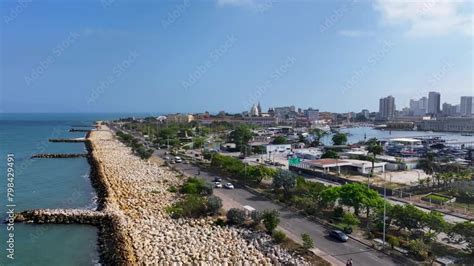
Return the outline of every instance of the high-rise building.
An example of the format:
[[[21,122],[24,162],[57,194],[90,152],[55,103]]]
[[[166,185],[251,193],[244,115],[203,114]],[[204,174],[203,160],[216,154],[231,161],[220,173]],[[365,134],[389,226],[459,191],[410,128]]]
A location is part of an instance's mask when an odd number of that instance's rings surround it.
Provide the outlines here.
[[[440,113],[440,93],[436,92],[429,92],[428,101],[428,113],[431,114],[435,115],[439,113]]]
[[[257,106],[258,114],[261,115],[262,113],[262,111],[261,106],[259,101]]]
[[[442,114],[446,116],[455,116],[457,114],[456,105],[452,105],[448,103],[443,103],[442,108]]]
[[[365,119],[369,119],[370,115],[370,114],[369,110],[365,109],[364,108],[361,112],[361,113],[364,117]]]
[[[308,118],[309,121],[316,121],[320,120],[319,115],[319,109],[308,108],[303,111],[304,112],[304,116]]]
[[[395,98],[391,96],[386,96],[388,97],[382,98],[380,99],[379,104],[379,118],[386,120],[390,120],[394,118],[395,114],[396,107],[395,104]]]
[[[461,115],[466,116],[468,116],[474,113],[473,106],[473,97],[471,96],[462,96],[460,100],[460,111]]]
[[[410,100],[409,114],[417,116],[422,116],[426,114],[427,110],[427,105],[428,99],[425,97],[423,97],[418,100],[413,100],[415,99]]]

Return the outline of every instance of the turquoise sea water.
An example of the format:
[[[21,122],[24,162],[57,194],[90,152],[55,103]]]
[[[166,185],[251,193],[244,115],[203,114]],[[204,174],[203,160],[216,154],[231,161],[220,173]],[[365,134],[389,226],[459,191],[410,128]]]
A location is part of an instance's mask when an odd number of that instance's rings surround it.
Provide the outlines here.
[[[112,119],[125,116],[127,114],[0,114],[0,214],[1,219],[6,218],[7,188],[7,152],[15,155],[15,188],[14,195],[15,211],[36,208],[82,208],[95,209],[95,192],[90,183],[89,174],[90,168],[85,158],[58,159],[30,159],[31,155],[38,153],[86,153],[84,143],[56,143],[48,142],[48,138],[72,138],[83,137],[84,133],[68,132],[72,125],[90,125],[96,120]],[[15,224],[15,260],[7,259],[7,235],[6,224],[1,224],[0,229],[0,265],[93,265],[98,261],[97,244],[97,228],[91,226],[77,225],[41,225]]]

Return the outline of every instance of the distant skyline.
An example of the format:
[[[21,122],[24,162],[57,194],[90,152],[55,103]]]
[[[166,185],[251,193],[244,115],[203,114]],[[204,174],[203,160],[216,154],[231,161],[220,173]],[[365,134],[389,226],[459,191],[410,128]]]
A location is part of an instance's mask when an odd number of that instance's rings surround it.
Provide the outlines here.
[[[410,99],[418,99],[433,91],[441,93],[441,103],[459,104],[461,96],[474,96],[473,28],[474,8],[472,2],[464,0],[391,1],[383,0],[351,1],[310,1],[238,0],[194,1],[188,0],[155,2],[146,0],[133,1],[121,0],[73,1],[7,0],[0,3],[1,18],[0,35],[0,112],[217,112],[223,110],[233,113],[249,110],[253,103],[261,102],[265,112],[268,107],[293,105],[303,108],[313,107],[322,111],[345,112],[363,110],[378,111],[379,99],[392,94],[398,110],[408,105]]]

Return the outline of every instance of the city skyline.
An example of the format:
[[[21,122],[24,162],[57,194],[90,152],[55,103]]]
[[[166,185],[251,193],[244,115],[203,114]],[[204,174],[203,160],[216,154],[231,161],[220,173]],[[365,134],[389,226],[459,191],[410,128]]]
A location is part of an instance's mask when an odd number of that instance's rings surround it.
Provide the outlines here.
[[[408,106],[410,99],[420,97],[431,91],[439,91],[442,95],[442,102],[458,102],[459,97],[472,95],[472,30],[470,16],[473,7],[463,2],[442,1],[431,6],[412,4],[392,5],[385,1],[371,1],[354,4],[346,1],[307,3],[266,2],[259,4],[253,1],[221,1],[198,3],[186,1],[169,2],[157,4],[146,2],[136,5],[125,2],[110,1],[75,3],[73,13],[66,4],[26,2],[25,8],[12,1],[2,2],[2,75],[0,95],[0,111],[5,112],[184,112],[219,111],[238,112],[249,109],[252,103],[260,101],[275,106],[296,105],[334,112],[343,112],[378,109],[378,98],[393,94],[400,106]]]

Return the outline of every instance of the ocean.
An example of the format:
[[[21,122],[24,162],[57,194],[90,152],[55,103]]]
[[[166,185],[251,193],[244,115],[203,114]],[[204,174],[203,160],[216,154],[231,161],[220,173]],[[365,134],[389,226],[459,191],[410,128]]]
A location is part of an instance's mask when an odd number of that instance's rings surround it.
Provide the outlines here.
[[[131,114],[0,114],[0,191],[1,203],[0,210],[2,219],[7,218],[7,211],[12,208],[7,207],[7,186],[9,182],[7,178],[7,154],[13,154],[15,175],[13,196],[16,212],[28,209],[39,208],[73,208],[96,209],[96,194],[90,183],[89,174],[90,168],[86,158],[54,159],[30,159],[31,155],[38,153],[87,153],[84,143],[58,143],[48,142],[48,138],[71,138],[84,137],[85,133],[77,132],[68,132],[72,125],[90,125],[97,120],[105,120],[128,116]],[[0,228],[0,265],[93,265],[97,263],[99,258],[97,246],[97,227],[81,225],[48,225],[14,224],[14,259],[7,258],[9,242],[7,225],[3,224]]]

